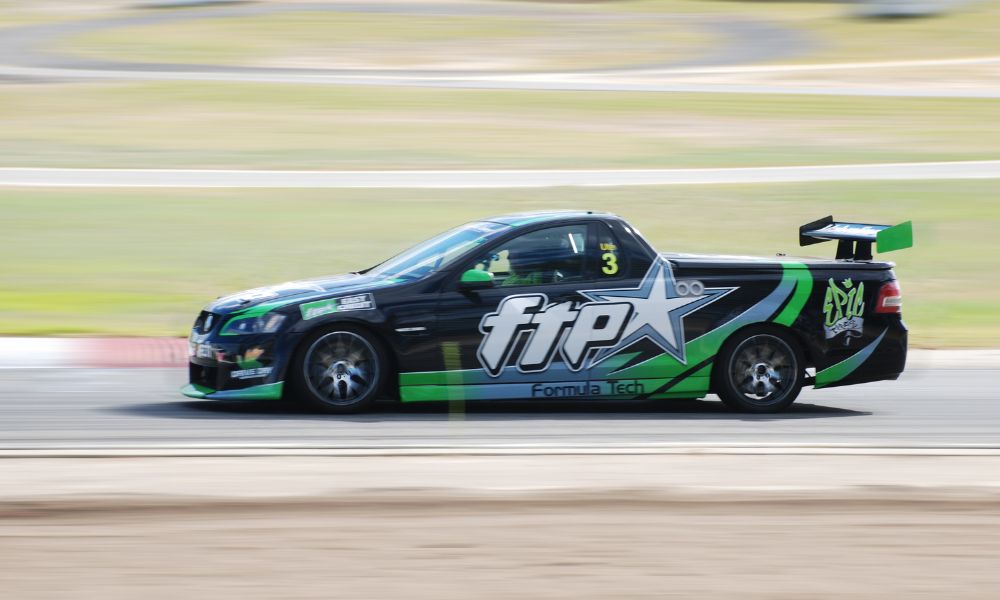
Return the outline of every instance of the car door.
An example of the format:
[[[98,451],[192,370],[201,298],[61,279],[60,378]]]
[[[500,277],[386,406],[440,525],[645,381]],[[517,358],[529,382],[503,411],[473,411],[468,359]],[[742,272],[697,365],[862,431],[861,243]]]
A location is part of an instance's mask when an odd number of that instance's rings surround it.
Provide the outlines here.
[[[636,285],[628,270],[627,258],[608,227],[596,220],[537,228],[496,244],[461,266],[442,292],[439,305],[438,334],[449,378],[443,382],[450,386],[450,398],[479,399],[580,397],[607,396],[605,386],[590,381],[589,364],[596,346],[614,344],[632,312],[628,303],[592,303],[581,291]],[[459,284],[460,275],[468,270],[486,271],[494,277],[494,287],[464,291]]]

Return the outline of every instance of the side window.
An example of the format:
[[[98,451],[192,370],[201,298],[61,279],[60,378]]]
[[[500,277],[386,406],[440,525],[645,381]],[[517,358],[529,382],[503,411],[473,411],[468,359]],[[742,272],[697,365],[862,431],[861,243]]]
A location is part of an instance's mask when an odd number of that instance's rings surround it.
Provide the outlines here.
[[[542,285],[585,280],[587,273],[587,255],[588,227],[585,223],[544,229],[524,234],[503,244],[487,256],[481,258],[474,267],[491,272],[498,286],[505,287]]]
[[[620,277],[627,272],[624,264],[625,258],[620,246],[609,227],[603,223],[598,223],[596,243],[596,254],[598,258],[596,272],[599,279],[606,279]]]

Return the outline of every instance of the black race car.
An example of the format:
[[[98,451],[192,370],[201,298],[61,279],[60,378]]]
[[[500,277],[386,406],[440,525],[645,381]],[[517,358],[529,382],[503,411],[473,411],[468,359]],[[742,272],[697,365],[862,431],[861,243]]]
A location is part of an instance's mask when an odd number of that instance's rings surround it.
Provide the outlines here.
[[[893,227],[835,222],[830,216],[799,228],[801,245],[838,240],[837,259],[764,258],[657,253],[626,221],[612,214],[579,211],[520,214],[474,221],[446,232],[372,268],[355,273],[254,289],[218,299],[197,316],[190,338],[190,383],[182,391],[187,397],[217,399],[274,399],[292,395],[332,414],[365,410],[379,397],[394,397],[404,402],[507,399],[641,399],[696,398],[715,392],[731,408],[754,412],[778,411],[793,403],[803,385],[826,387],[897,378],[906,364],[907,330],[901,318],[901,293],[890,263],[873,261],[872,246],[883,252],[912,245],[910,222]]]

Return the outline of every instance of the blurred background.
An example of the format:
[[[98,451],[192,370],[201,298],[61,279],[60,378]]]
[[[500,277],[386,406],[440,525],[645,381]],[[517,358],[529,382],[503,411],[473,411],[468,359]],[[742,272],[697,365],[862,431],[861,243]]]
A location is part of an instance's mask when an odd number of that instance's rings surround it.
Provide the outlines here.
[[[1000,151],[1000,1],[878,0],[859,2],[680,0],[565,1],[153,2],[38,0],[0,3],[0,166],[9,168],[337,170],[634,169],[763,167],[996,160]],[[291,174],[286,188],[255,189],[196,187],[124,188],[73,185],[73,176],[39,174],[48,187],[1,186],[0,334],[184,335],[203,303],[221,294],[270,282],[363,268],[457,223],[491,214],[540,208],[583,208],[616,211],[639,225],[663,251],[712,251],[749,254],[796,253],[796,226],[829,213],[844,220],[917,223],[917,247],[892,257],[906,286],[906,315],[917,346],[993,346],[1000,333],[1000,317],[993,307],[1000,280],[991,275],[999,249],[997,179],[849,181],[672,186],[505,189],[408,189],[388,173],[383,179],[395,189],[300,189]]]
[[[7,598],[416,598],[819,597],[996,598],[1000,593],[996,379],[1000,365],[1000,276],[1000,0],[871,0],[811,2],[788,0],[356,0],[352,1],[0,0],[0,444],[0,596]],[[641,405],[469,407],[467,414],[426,406],[335,419],[283,407],[181,401],[182,354],[162,369],[12,369],[7,365],[65,336],[109,338],[98,353],[136,353],[121,337],[183,338],[203,305],[222,294],[275,282],[362,269],[460,222],[516,211],[565,208],[605,210],[626,216],[660,251],[795,255],[798,226],[830,214],[842,221],[915,224],[915,248],[887,256],[898,264],[912,349],[947,349],[931,362],[915,353],[903,380],[810,394],[781,416],[728,414],[714,401]]]

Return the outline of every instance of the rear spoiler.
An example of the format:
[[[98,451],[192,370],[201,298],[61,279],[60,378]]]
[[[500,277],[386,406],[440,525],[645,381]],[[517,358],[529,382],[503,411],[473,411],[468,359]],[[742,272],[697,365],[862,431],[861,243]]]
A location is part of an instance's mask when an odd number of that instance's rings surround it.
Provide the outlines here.
[[[908,221],[894,226],[871,224],[835,222],[831,215],[799,227],[799,242],[801,247],[831,240],[838,240],[837,259],[863,261],[872,259],[872,242],[876,244],[877,251],[881,253],[907,248],[913,246],[912,222]]]

